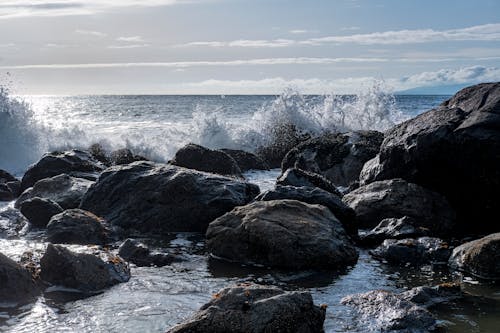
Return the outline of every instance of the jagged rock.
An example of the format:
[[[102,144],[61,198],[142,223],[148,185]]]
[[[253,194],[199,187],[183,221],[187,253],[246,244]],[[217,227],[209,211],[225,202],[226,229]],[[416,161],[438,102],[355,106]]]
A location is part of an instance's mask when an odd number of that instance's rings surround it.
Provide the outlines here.
[[[384,219],[373,229],[360,237],[360,242],[367,246],[376,246],[383,242],[386,239],[399,239],[419,237],[427,235],[429,231],[428,229],[416,226],[417,224],[414,219],[407,216],[398,219],[396,218],[390,218]]]
[[[150,266],[154,265],[159,267],[171,264],[175,259],[172,255],[165,253],[152,253],[148,247],[141,243],[132,239],[128,239],[120,245],[118,254],[122,258],[128,261],[133,263],[138,266]]]
[[[210,223],[206,234],[207,240],[207,248],[213,255],[238,262],[299,269],[304,268],[319,268],[323,267],[336,268],[354,264],[357,260],[358,254],[341,224],[326,206],[311,205],[295,200],[276,200],[274,201],[257,201],[242,207],[237,207],[228,213]]]
[[[41,270],[40,275],[43,280],[54,285],[60,285],[71,288],[77,289],[86,293],[91,293],[99,291],[119,283],[126,282],[130,279],[130,270],[127,264],[118,257],[107,253],[101,253],[100,256],[84,253],[75,253],[60,245],[53,245],[49,243],[45,253],[40,261]]]
[[[35,297],[39,294],[39,290],[30,272],[11,259],[0,253],[0,304],[8,305],[5,303],[10,303],[13,305],[25,304],[35,299]]]
[[[295,168],[290,168],[283,172],[276,182],[277,185],[302,187],[300,186],[309,187],[317,187],[334,194],[342,198],[342,194],[335,186],[335,185],[321,175],[306,171]]]
[[[146,158],[135,154],[130,151],[130,149],[124,148],[113,151],[113,152],[110,153],[110,157],[109,158],[112,165],[120,165],[132,163],[138,161],[148,160]]]
[[[259,192],[258,186],[234,179],[179,167],[170,165],[158,164],[143,161],[121,166],[114,166],[104,171],[98,181],[91,187],[82,200],[81,208],[90,211],[107,220],[110,224],[123,228],[126,233],[134,230],[144,233],[159,234],[180,231],[205,231],[210,222],[235,207],[250,202]]]
[[[453,269],[465,272],[481,279],[496,280],[500,280],[500,233],[495,233],[473,241],[465,243],[455,248],[449,260],[449,266]]]
[[[199,312],[185,322],[167,331],[169,333],[218,333],[222,332],[245,333],[256,333],[273,332],[292,333],[296,332],[307,333],[316,333],[323,332],[323,324],[325,317],[325,307],[315,306],[310,293],[297,291],[287,292],[272,286],[250,285],[241,285],[230,288],[226,288],[214,295],[213,299],[202,307]]]
[[[112,163],[105,148],[100,144],[96,143],[91,145],[88,149],[88,151],[94,159],[100,162],[104,165],[108,167],[111,166]]]
[[[219,149],[222,151],[232,157],[237,163],[241,171],[241,172],[245,172],[249,170],[269,170],[269,166],[262,159],[256,155],[252,153],[241,150],[227,149]]]
[[[25,216],[32,225],[36,227],[42,228],[46,227],[50,220],[53,216],[63,212],[63,210],[61,206],[55,202],[49,199],[37,197],[25,200],[21,203],[20,208],[21,213]]]

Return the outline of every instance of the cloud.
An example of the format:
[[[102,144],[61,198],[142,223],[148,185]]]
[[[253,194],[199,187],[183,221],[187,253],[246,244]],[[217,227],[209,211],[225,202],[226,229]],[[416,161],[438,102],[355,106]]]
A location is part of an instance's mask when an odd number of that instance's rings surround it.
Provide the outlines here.
[[[83,35],[93,36],[98,37],[103,37],[107,36],[107,34],[102,32],[96,31],[87,30],[77,29],[79,30],[75,30],[75,33]]]
[[[245,40],[241,39],[227,42],[216,41],[198,42],[193,42],[184,44],[176,45],[178,47],[204,46],[213,47],[239,47],[260,48],[264,47],[269,48],[275,48],[292,46],[296,44],[296,41],[288,39],[261,40]]]
[[[126,44],[124,45],[111,45],[107,47],[110,49],[128,49],[143,48],[148,47],[151,45],[149,44]]]
[[[312,30],[300,29],[295,29],[293,30],[289,30],[289,33],[294,34],[301,34],[312,33],[316,33],[320,31],[316,30]]]
[[[131,36],[127,37],[119,37],[116,39],[117,41],[130,42],[144,42],[143,38],[140,36]]]
[[[424,72],[402,78],[400,81],[402,85],[407,85],[411,87],[448,85],[455,84],[474,83],[490,81],[500,81],[500,68],[496,67],[473,66],[456,69],[442,69],[438,71],[434,71]]]

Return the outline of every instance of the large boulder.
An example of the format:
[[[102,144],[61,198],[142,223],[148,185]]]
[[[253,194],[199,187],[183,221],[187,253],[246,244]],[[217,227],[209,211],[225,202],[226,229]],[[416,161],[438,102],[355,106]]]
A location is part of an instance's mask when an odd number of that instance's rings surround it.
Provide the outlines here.
[[[352,236],[357,235],[357,227],[355,221],[355,214],[353,209],[348,206],[336,195],[316,187],[307,187],[283,186],[277,185],[275,188],[264,192],[255,198],[256,201],[266,201],[288,199],[301,201],[310,204],[317,204],[322,205],[328,208],[342,224],[347,233]]]
[[[251,170],[269,170],[269,166],[261,158],[256,155],[252,153],[241,150],[227,149],[219,149],[222,151],[232,157],[237,163],[242,173]]]
[[[107,220],[110,224],[123,228],[126,232],[135,230],[144,233],[165,233],[179,231],[205,231],[211,221],[229,211],[236,206],[244,205],[252,200],[259,192],[259,188],[255,185],[234,179],[174,166],[143,161],[121,166],[115,166],[104,171],[96,183],[91,187],[82,200],[81,208],[90,211]]]
[[[25,200],[31,199],[35,197],[38,197],[52,200],[65,209],[77,208],[79,206],[83,196],[94,182],[83,178],[77,178],[70,176],[67,174],[61,174],[50,178],[46,178],[36,182],[33,187],[26,189],[16,201],[15,205],[18,209]]]
[[[308,268],[339,268],[357,262],[358,254],[341,224],[328,208],[318,205],[311,205],[295,200],[276,200],[274,201],[256,201],[246,206],[238,207],[210,223],[206,234],[207,240],[207,248],[213,255],[227,259],[244,263],[297,269]]]
[[[296,168],[320,174],[324,176],[338,186],[342,186],[347,187],[352,183],[357,181],[364,164],[375,156],[378,152],[383,139],[383,134],[375,131],[358,131],[346,133],[329,133],[303,142],[289,151],[283,160],[282,165],[282,170],[295,167]]]
[[[22,202],[19,208],[21,212],[28,220],[33,226],[37,227],[42,228],[46,227],[52,217],[53,216],[63,212],[63,210],[61,206],[55,202],[49,199],[37,197],[33,197],[35,198],[28,199]]]
[[[45,281],[54,285],[61,285],[70,288],[76,289],[86,293],[91,293],[99,291],[119,283],[126,282],[130,279],[130,270],[127,264],[120,258],[107,253],[102,253],[98,256],[86,253],[75,253],[60,245],[54,245],[49,243],[45,253],[40,261],[40,277]]]
[[[90,244],[105,245],[109,240],[110,231],[107,227],[104,220],[89,212],[79,209],[70,209],[63,212],[52,217],[47,225],[46,233],[47,241],[52,243],[75,244]]]
[[[224,152],[219,150],[212,150],[199,145],[190,143],[178,150],[173,159],[168,163],[174,165],[196,170],[229,176],[235,176],[242,177],[240,168],[235,160],[231,156]]]
[[[295,168],[291,168],[284,171],[278,178],[276,183],[277,185],[290,186],[303,187],[301,186],[310,187],[317,187],[334,194],[342,198],[342,193],[336,188],[334,184],[324,177],[319,174],[314,173]]]
[[[347,194],[343,197],[343,201],[355,211],[360,228],[372,228],[378,225],[383,219],[390,218],[399,218],[406,216],[413,218],[415,222],[414,226],[428,228],[432,233],[440,235],[445,234],[453,229],[455,216],[454,212],[445,198],[439,194],[401,179],[391,179],[393,180],[379,181],[363,186]]]
[[[140,267],[143,266],[157,266],[159,267],[171,264],[172,262],[176,260],[173,256],[167,253],[154,253],[145,245],[135,240],[131,239],[128,239],[120,245],[118,253],[120,257],[127,261],[131,262]]]
[[[489,216],[496,214],[497,200],[500,195],[500,82],[477,85],[463,89],[439,107],[424,113],[393,128],[386,133],[378,156],[365,165],[360,178],[362,184],[384,179],[403,178],[410,182],[416,183],[442,194],[448,199],[456,211],[459,223],[455,231],[462,233],[469,232],[489,232],[500,231],[500,224],[490,222]]]
[[[323,332],[323,324],[325,317],[325,307],[315,306],[310,293],[297,291],[287,292],[275,287],[250,284],[226,288],[214,295],[213,299],[202,307],[194,316],[183,323],[167,331],[169,333],[218,333],[222,332],[245,333],[259,333],[272,332],[293,333],[297,332],[306,333],[316,333]]]
[[[94,159],[90,153],[88,152],[77,150],[71,150],[69,151],[48,153],[44,155],[40,161],[30,167],[23,177],[22,180],[22,191],[32,186],[38,181],[42,179],[51,177],[65,173],[75,177],[93,179],[104,169],[104,165]]]
[[[453,269],[465,272],[481,279],[494,280],[500,280],[500,233],[495,233],[473,241],[465,243],[455,248],[449,260],[449,266]]]
[[[12,305],[24,304],[33,300],[38,295],[39,291],[33,278],[29,271],[11,259],[0,253],[0,304],[12,303]]]

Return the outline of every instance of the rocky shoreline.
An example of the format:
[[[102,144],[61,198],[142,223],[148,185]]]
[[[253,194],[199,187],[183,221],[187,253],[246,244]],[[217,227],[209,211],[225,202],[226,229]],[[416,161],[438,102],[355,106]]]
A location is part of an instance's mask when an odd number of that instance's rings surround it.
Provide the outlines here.
[[[384,133],[370,132],[331,133],[312,138],[291,126],[279,130],[276,145],[260,149],[255,153],[231,150],[213,150],[192,144],[182,148],[168,164],[153,163],[124,149],[108,153],[96,144],[89,149],[47,153],[19,179],[0,169],[0,201],[16,201],[7,215],[8,225],[0,230],[4,238],[21,238],[30,230],[38,230],[48,245],[41,257],[27,253],[19,263],[0,254],[0,303],[20,306],[34,301],[50,286],[63,286],[90,296],[118,283],[126,283],[131,277],[130,263],[137,266],[165,266],[183,258],[172,253],[156,252],[130,238],[162,238],[176,232],[192,232],[206,234],[206,256],[249,266],[278,268],[292,271],[304,269],[343,270],[356,264],[361,249],[368,248],[373,257],[393,267],[418,267],[424,264],[441,265],[486,281],[500,281],[500,228],[492,217],[500,194],[500,82],[467,87],[438,107],[396,126]],[[322,332],[326,305],[315,305],[308,291],[292,291],[264,284],[247,283],[229,286],[218,293],[190,319],[172,328],[168,332]],[[358,311],[361,319],[377,323],[379,329],[385,331],[425,332],[445,329],[432,312],[433,306],[470,297],[456,285],[421,286],[401,294],[377,291],[356,295],[346,295],[341,303]],[[253,169],[269,170],[280,157],[282,172],[274,189],[261,193],[259,187],[244,180],[242,172]],[[80,244],[92,249],[89,254],[75,252],[60,244]]]

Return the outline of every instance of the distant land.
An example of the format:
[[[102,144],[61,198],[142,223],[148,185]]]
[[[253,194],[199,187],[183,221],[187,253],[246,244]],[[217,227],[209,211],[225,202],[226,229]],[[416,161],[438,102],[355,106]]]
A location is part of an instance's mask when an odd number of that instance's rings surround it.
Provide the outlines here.
[[[457,84],[453,85],[438,86],[424,87],[419,87],[395,92],[395,94],[400,95],[452,95],[469,85],[467,84]]]

